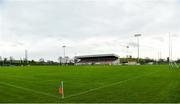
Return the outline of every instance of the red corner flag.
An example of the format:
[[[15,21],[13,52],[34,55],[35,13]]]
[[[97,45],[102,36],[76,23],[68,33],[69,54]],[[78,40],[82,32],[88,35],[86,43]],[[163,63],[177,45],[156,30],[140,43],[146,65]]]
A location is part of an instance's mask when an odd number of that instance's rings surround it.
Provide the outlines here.
[[[62,100],[64,98],[64,94],[63,85],[63,81],[60,80],[60,81],[59,94],[63,95],[62,96]]]
[[[62,92],[63,92],[61,87],[60,89],[59,87],[59,94],[63,95],[62,94]]]

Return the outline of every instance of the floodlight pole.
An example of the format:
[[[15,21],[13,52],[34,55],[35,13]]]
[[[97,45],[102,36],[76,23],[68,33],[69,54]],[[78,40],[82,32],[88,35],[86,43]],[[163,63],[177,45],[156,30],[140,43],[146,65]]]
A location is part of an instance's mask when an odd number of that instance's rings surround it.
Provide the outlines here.
[[[129,46],[126,46],[127,50],[127,57],[125,58],[128,58],[129,52],[128,48],[129,50]]]
[[[169,34],[169,67],[171,65],[172,59],[172,38],[170,32]]]
[[[170,56],[171,52],[170,51],[171,44],[170,39],[171,35],[170,37],[170,32],[169,35],[169,68],[170,66],[170,60],[171,60]]]
[[[27,65],[28,63],[28,50],[25,50],[25,59]]]
[[[139,55],[140,57],[139,49],[140,51],[139,46],[140,48],[139,41],[139,36],[140,38],[141,34],[136,34],[133,36],[137,37],[138,49],[138,64],[139,62]]]
[[[64,46],[66,45],[62,46],[64,50],[64,59],[65,57],[65,50],[66,46]]]

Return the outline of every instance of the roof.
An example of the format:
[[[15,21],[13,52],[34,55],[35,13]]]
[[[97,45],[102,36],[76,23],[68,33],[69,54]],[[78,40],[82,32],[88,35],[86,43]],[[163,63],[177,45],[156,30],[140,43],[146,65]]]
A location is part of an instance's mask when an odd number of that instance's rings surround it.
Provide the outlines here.
[[[119,56],[115,54],[98,54],[94,55],[87,55],[79,56],[75,56],[75,58],[91,58],[94,57],[92,58],[99,57],[110,57],[108,56],[112,57],[116,57],[119,58]]]

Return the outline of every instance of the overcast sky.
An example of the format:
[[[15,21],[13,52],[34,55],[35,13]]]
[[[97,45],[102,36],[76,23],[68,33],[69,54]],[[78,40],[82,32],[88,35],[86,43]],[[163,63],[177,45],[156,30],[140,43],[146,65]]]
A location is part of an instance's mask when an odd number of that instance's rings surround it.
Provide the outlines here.
[[[25,49],[29,50],[29,58],[37,60],[42,57],[48,60],[57,60],[57,56],[63,56],[63,52],[62,45],[67,45],[66,54],[71,57],[78,55],[101,54],[110,53],[114,53],[124,58],[128,53],[134,57],[137,57],[137,40],[133,35],[137,33],[143,34],[140,38],[140,57],[158,58],[158,52],[161,52],[163,58],[168,57],[168,35],[169,33],[173,35],[173,58],[180,58],[180,47],[179,49],[180,41],[180,0],[0,0],[0,55],[4,57],[14,56],[17,59],[23,58]],[[131,47],[127,50],[126,45]]]

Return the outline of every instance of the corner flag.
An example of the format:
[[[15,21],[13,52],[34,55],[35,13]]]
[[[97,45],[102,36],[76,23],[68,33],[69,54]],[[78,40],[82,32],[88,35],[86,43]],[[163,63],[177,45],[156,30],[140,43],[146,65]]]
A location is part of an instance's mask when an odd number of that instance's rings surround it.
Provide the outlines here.
[[[63,81],[60,80],[60,81],[59,94],[63,95],[62,96],[62,100],[64,98],[64,94],[63,85]]]

